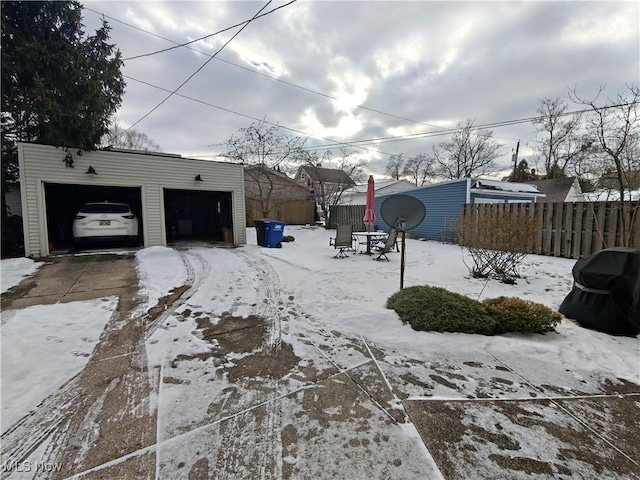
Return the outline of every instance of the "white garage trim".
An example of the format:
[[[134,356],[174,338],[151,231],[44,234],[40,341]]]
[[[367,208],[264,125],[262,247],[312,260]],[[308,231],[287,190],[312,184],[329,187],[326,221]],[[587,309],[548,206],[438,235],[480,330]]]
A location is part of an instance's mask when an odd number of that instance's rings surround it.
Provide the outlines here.
[[[166,246],[166,237],[163,189],[187,190],[230,193],[234,244],[246,245],[246,229],[244,191],[244,170],[241,164],[186,158],[174,155],[135,153],[105,150],[86,152],[79,157],[72,148],[74,168],[67,168],[62,161],[66,154],[63,148],[19,142],[18,147],[25,250],[27,256],[45,256],[49,254],[45,194],[45,184],[86,185],[139,188],[141,197],[144,246]],[[92,176],[86,173],[90,165],[98,174]],[[203,181],[195,182],[196,175],[200,175]]]

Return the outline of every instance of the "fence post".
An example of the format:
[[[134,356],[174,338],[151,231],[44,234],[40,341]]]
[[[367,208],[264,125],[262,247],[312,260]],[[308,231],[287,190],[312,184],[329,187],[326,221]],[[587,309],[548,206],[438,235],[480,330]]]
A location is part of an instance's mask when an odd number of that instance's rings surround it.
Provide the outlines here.
[[[632,228],[630,245],[635,247],[640,248],[640,199],[635,204],[631,204],[630,206],[632,218],[632,223],[631,228]]]
[[[548,255],[552,255],[552,249],[551,251],[552,242],[553,214],[553,203],[545,202],[543,205],[543,237],[542,254]]]
[[[551,216],[555,215],[554,222],[553,222],[555,231],[553,241],[553,255],[557,257],[561,256],[562,242],[562,229],[563,211],[564,211],[562,202],[557,202],[552,205],[553,212]]]
[[[596,210],[594,218],[595,222],[595,234],[596,232],[595,240],[593,243],[593,251],[588,254],[594,253],[603,249],[604,240],[605,220],[605,214],[606,210],[609,205],[609,202],[605,202],[603,203],[599,202],[594,205],[594,209]]]
[[[565,236],[564,241],[562,247],[562,253],[563,257],[567,258],[571,258],[571,250],[573,239],[573,212],[575,207],[575,203],[566,203],[562,206],[565,210],[565,216],[564,214],[565,223]]]
[[[584,211],[582,202],[580,202],[575,204],[574,230],[573,247],[573,253],[572,257],[575,259],[579,259],[581,254],[581,249],[583,234],[582,230],[583,226],[583,217]]]
[[[605,248],[610,248],[615,247],[620,245],[625,241],[619,237],[621,237],[620,232],[618,232],[619,225],[618,220],[619,215],[623,213],[624,210],[621,211],[617,203],[613,203],[610,208],[608,208],[606,213],[608,218],[606,231],[606,241]]]

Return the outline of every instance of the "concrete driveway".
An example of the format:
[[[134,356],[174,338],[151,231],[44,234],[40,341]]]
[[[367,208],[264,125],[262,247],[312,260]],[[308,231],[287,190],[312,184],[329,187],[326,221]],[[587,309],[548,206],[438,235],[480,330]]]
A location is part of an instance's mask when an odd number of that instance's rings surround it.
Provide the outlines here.
[[[25,280],[1,297],[2,310],[22,309],[32,305],[43,305],[56,303],[77,301],[116,295],[122,298],[135,296],[137,292],[136,260],[134,254],[121,254],[117,255],[72,255],[47,258],[45,265],[38,270],[37,274]]]
[[[524,369],[516,353],[499,359],[491,354],[433,351],[418,359],[379,349],[360,338],[326,330],[278,285],[277,276],[267,263],[238,250],[221,253],[202,250],[180,254],[200,277],[166,295],[150,312],[139,311],[135,255],[83,255],[52,258],[31,278],[1,297],[3,311],[37,305],[119,295],[120,304],[83,371],[3,435],[2,462],[21,462],[48,437],[47,459],[63,469],[37,478],[138,479],[142,478],[237,479],[360,478],[437,479],[639,479],[640,387],[629,382],[604,380],[595,373],[575,369],[552,381],[546,375],[554,366],[542,363]],[[178,331],[184,327],[212,347],[208,353],[166,356],[164,367],[149,369],[145,341],[158,326],[180,342]],[[200,293],[222,301],[232,295],[235,283],[252,281],[256,284],[257,298],[234,299],[257,313],[242,317],[202,310],[195,298]],[[295,335],[306,350],[295,352],[287,342],[273,341],[297,321]],[[220,262],[215,273],[207,269],[213,258],[228,259],[233,257],[236,263]],[[421,438],[410,438],[404,433],[408,425],[415,426]],[[195,400],[203,403],[200,409],[185,409]],[[427,449],[437,468],[427,462]]]

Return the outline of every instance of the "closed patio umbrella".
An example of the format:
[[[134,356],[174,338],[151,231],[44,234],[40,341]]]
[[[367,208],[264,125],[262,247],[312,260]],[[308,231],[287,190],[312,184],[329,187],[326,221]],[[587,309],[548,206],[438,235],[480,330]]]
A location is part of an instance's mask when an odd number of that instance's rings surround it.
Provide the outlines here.
[[[366,196],[366,207],[365,214],[363,218],[363,222],[367,225],[367,231],[371,231],[372,224],[375,222],[376,218],[374,210],[375,204],[375,192],[374,179],[372,175],[370,175],[368,181],[367,191]]]

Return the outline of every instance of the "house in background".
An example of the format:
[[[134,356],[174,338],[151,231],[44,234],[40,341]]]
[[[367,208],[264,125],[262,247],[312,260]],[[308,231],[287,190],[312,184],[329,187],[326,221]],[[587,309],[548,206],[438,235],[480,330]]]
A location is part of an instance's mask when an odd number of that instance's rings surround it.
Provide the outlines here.
[[[456,235],[453,223],[459,218],[464,204],[495,203],[510,203],[535,202],[545,196],[534,186],[529,184],[504,182],[492,180],[465,178],[413,189],[400,193],[416,198],[424,204],[426,211],[425,219],[416,227],[408,232],[415,237],[444,242],[452,242],[456,240]],[[385,230],[389,228],[384,222],[380,213],[380,208],[385,199],[392,195],[376,198],[375,211],[377,220],[376,228]]]
[[[298,168],[294,180],[308,188],[314,196],[318,209],[318,213],[321,214],[328,210],[329,206],[338,203],[341,197],[356,184],[347,173],[339,169],[334,169],[305,165]]]
[[[381,181],[375,181],[375,197],[382,196],[403,192],[417,188],[416,185],[406,180],[385,180]],[[367,183],[360,185],[355,185],[344,193],[341,203],[343,205],[366,205],[366,193],[368,185]]]
[[[329,193],[333,192],[339,189],[344,190],[355,185],[355,182],[351,179],[347,173],[342,170],[320,167],[306,166],[298,167],[294,180],[304,185],[308,188],[318,193],[323,184],[325,191]]]
[[[285,174],[262,165],[254,165],[245,168],[246,222],[248,226],[253,226],[256,220],[267,218],[278,220],[291,224],[309,224],[314,223],[315,215],[315,199],[309,188],[302,185]]]
[[[544,202],[581,202],[585,200],[578,178],[572,177],[570,178],[563,178],[529,181],[528,183],[536,186],[539,191],[546,196],[540,200]]]

